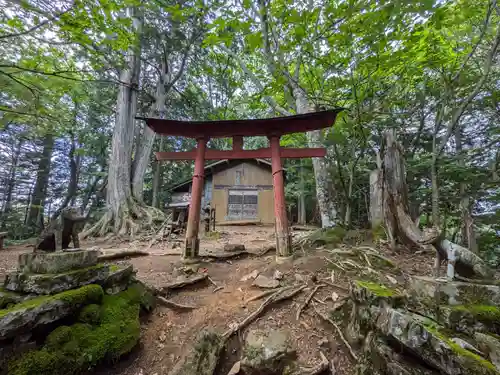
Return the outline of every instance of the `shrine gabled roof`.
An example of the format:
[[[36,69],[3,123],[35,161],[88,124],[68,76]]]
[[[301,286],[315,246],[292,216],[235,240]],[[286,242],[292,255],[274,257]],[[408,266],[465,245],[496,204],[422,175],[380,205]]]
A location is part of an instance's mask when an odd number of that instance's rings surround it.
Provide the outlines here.
[[[201,121],[187,121],[173,120],[150,117],[136,117],[147,122],[146,123],[156,134],[189,137],[195,138],[204,137],[258,136],[279,135],[301,132],[305,132],[329,127],[334,124],[337,114],[344,109],[338,108],[323,111],[290,116],[261,119],[237,120]]]

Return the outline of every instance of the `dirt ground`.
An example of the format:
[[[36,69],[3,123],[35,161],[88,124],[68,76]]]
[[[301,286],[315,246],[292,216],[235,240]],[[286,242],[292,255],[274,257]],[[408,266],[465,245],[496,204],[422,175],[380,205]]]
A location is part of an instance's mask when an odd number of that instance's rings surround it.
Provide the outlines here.
[[[215,286],[209,282],[184,289],[167,297],[175,302],[198,307],[194,310],[183,312],[158,306],[143,324],[140,347],[114,367],[96,370],[98,374],[128,375],[167,375],[176,362],[189,352],[197,335],[204,330],[224,331],[259,307],[263,300],[246,303],[247,299],[263,292],[252,284],[253,280],[242,281],[243,277],[255,271],[272,278],[277,269],[284,275],[281,284],[308,283],[308,288],[294,298],[272,307],[249,326],[263,329],[280,328],[288,330],[292,339],[292,345],[297,350],[298,362],[301,366],[310,367],[320,362],[320,349],[334,365],[338,375],[352,374],[354,365],[344,345],[333,329],[318,318],[311,305],[302,312],[300,319],[296,321],[296,311],[315,286],[323,280],[331,282],[331,271],[325,259],[326,251],[321,249],[307,253],[298,251],[295,260],[282,264],[276,264],[273,253],[258,257],[235,258],[227,261],[207,262],[198,265],[197,273],[207,273],[216,285],[224,287],[214,292]],[[174,241],[157,244],[148,249],[151,255],[118,261],[133,264],[139,279],[150,285],[161,287],[183,273],[185,269],[178,255],[164,255],[179,252],[182,238]],[[226,243],[243,243],[248,250],[257,252],[261,249],[274,243],[274,227],[249,226],[245,227],[219,227],[217,235],[201,240],[201,254],[221,250]],[[397,255],[386,251],[384,255],[398,265],[408,275],[416,274],[423,275],[430,274],[433,260],[429,254],[415,254],[403,250]],[[349,281],[347,277],[337,276],[333,285],[326,285],[318,290],[315,296],[321,303],[315,302],[317,308],[325,312],[334,305],[333,299],[342,298],[346,293],[341,289],[348,287]],[[15,269],[18,255],[32,249],[25,247],[10,247],[0,252],[0,281],[6,272]],[[84,248],[120,248],[147,249],[150,243],[112,244],[102,241],[83,242]],[[239,356],[236,350],[225,359],[226,365],[220,373],[224,375]]]

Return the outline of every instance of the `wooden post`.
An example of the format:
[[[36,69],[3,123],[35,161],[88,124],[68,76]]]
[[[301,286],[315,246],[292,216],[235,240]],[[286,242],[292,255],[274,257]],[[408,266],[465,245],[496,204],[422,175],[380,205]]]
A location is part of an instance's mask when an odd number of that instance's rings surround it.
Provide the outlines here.
[[[199,252],[199,240],[198,236],[200,221],[201,203],[204,181],[204,168],[206,141],[206,138],[197,138],[197,144],[196,155],[194,172],[192,182],[191,200],[189,209],[187,227],[186,231],[185,246],[183,254],[183,259],[192,259],[197,257]]]
[[[271,149],[272,169],[273,179],[274,201],[275,222],[276,250],[277,258],[281,258],[290,257],[292,254],[291,242],[286,209],[283,170],[281,161],[279,136],[271,136],[269,137]]]

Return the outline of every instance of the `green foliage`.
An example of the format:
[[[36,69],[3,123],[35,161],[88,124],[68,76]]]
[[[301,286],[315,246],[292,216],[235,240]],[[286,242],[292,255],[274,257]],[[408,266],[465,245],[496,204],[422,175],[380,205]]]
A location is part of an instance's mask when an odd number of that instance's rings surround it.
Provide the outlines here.
[[[82,309],[79,317],[87,323],[77,323],[71,326],[60,326],[48,336],[42,349],[29,352],[18,359],[11,361],[9,365],[9,373],[15,375],[42,374],[76,374],[88,369],[103,361],[116,361],[123,355],[131,351],[138,341],[140,334],[139,314],[141,294],[137,287],[132,287],[127,290],[116,295],[105,295],[102,301],[102,305],[89,305]],[[100,322],[95,318],[101,316]]]

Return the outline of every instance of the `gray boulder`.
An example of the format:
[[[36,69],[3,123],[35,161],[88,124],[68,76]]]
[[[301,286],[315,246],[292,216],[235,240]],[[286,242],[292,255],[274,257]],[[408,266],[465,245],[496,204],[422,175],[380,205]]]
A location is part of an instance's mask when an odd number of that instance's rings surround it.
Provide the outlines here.
[[[249,331],[246,337],[244,345],[241,363],[241,368],[246,375],[267,375],[282,374],[285,368],[295,359],[296,355],[295,349],[291,349],[289,333],[283,330],[260,330],[257,329]]]
[[[474,336],[480,350],[487,354],[492,363],[494,364],[498,371],[500,371],[500,342],[499,338],[491,335],[478,332],[476,332]]]
[[[36,274],[17,272],[12,273],[6,276],[4,284],[6,290],[25,293],[33,293],[41,295],[55,294],[63,291],[73,289],[90,284],[100,284],[107,280],[109,273],[109,265],[98,265],[92,267],[84,268],[58,274]]]

